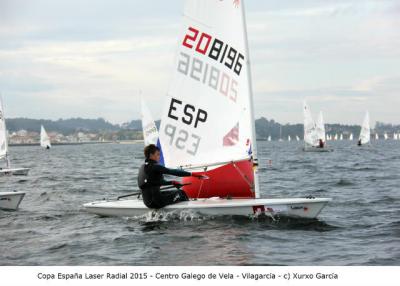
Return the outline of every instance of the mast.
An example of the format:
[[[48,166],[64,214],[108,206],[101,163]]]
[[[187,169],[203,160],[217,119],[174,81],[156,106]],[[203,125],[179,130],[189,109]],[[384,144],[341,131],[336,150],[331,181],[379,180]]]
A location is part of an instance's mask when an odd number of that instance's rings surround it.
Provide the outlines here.
[[[252,121],[251,123],[252,127],[251,133],[252,139],[252,152],[253,162],[254,180],[255,194],[255,198],[260,198],[260,193],[258,173],[258,161],[257,152],[256,135],[255,128],[254,111],[253,94],[251,70],[249,51],[247,31],[247,27],[245,13],[245,9],[244,0],[240,3],[242,4],[242,14],[243,28],[245,45],[245,49],[247,68],[248,86],[248,90],[250,101],[250,117]]]

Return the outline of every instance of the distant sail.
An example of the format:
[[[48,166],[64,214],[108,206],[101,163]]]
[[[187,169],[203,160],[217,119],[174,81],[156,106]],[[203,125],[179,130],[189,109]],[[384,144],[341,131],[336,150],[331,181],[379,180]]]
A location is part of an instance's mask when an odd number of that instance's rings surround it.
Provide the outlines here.
[[[378,140],[379,140],[379,136],[377,132],[375,135],[375,139]]]
[[[353,140],[353,133],[351,133],[349,137],[349,140]]]
[[[288,136],[288,140],[290,143],[291,139],[291,136],[289,134]]]
[[[8,150],[7,135],[6,124],[4,115],[4,111],[2,99],[0,96],[0,158],[5,158],[7,155]]]
[[[155,123],[151,115],[150,111],[145,102],[143,98],[141,98],[141,116],[144,144],[146,146],[152,144],[157,145],[157,143],[159,136],[157,128]]]
[[[370,130],[369,119],[369,115],[368,111],[367,111],[364,118],[363,124],[362,124],[360,133],[359,140],[361,140],[361,144],[366,144],[370,142]]]
[[[325,130],[323,116],[322,112],[320,112],[319,115],[316,125],[316,129],[318,141],[320,139],[322,139],[323,142],[326,142]]]
[[[44,148],[51,148],[50,138],[49,137],[46,131],[43,126],[44,125],[41,125],[40,140],[40,146]]]
[[[296,134],[296,141],[300,141],[299,135],[298,137]]]
[[[316,126],[312,118],[311,112],[309,107],[305,101],[303,103],[304,129],[304,139],[305,143],[311,146],[318,146],[318,140],[316,130]]]
[[[268,136],[268,139],[266,140],[271,141],[271,136]]]

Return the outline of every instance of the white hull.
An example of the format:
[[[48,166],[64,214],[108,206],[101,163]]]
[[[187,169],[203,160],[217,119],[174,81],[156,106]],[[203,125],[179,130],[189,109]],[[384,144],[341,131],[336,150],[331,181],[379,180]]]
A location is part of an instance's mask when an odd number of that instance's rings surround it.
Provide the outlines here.
[[[326,147],[323,148],[308,146],[304,147],[303,146],[303,151],[306,152],[332,152],[333,150],[332,148]]]
[[[28,168],[2,168],[4,169],[0,169],[0,176],[14,175],[15,176],[27,176],[30,169]]]
[[[332,200],[329,198],[309,198],[273,199],[231,199],[211,198],[209,199],[201,199],[182,202],[164,207],[164,208],[158,211],[168,212],[193,211],[205,215],[215,216],[222,215],[232,215],[249,216],[260,213],[264,213],[274,215],[279,215],[291,217],[306,218],[312,219],[317,217],[326,204]],[[85,209],[91,213],[103,216],[114,216],[135,217],[144,215],[154,210],[148,209],[140,199],[133,199],[129,200],[99,201],[84,204]]]
[[[18,209],[18,207],[25,195],[25,193],[21,192],[0,192],[0,209],[7,210],[14,210]]]

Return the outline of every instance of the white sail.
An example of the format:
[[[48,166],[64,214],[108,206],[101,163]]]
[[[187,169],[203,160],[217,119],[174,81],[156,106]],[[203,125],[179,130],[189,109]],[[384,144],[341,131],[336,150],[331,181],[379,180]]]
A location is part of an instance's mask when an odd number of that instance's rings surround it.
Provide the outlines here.
[[[352,132],[349,136],[349,140],[353,140],[353,134]]]
[[[288,136],[288,140],[290,143],[291,139],[291,136],[289,134]]]
[[[367,111],[365,115],[364,120],[362,124],[360,133],[359,140],[361,140],[361,144],[366,144],[370,142],[370,133],[369,116],[369,112]]]
[[[323,142],[326,142],[325,130],[323,117],[322,110],[319,114],[319,116],[316,125],[316,131],[318,140],[321,139],[322,139]]]
[[[266,140],[271,141],[271,136],[268,136],[268,139]]]
[[[7,156],[8,150],[7,135],[6,124],[4,114],[3,102],[1,96],[0,98],[0,159],[6,158]]]
[[[157,144],[158,138],[159,137],[157,128],[155,123],[151,115],[150,111],[145,102],[143,98],[141,98],[141,118],[143,134],[144,141],[144,145],[146,146],[152,144]]]
[[[394,140],[398,140],[398,137],[396,133],[393,133],[393,138]]]
[[[343,134],[340,134],[340,140],[343,140]]]
[[[166,108],[162,115],[159,136],[165,165],[170,167],[185,166],[209,166],[208,170],[218,163],[236,161],[252,158],[255,164],[257,159],[254,120],[253,115],[252,92],[245,18],[244,13],[243,1],[187,0],[185,4],[183,26],[180,33],[179,44],[172,80],[167,96]],[[254,184],[256,197],[259,197],[256,168],[254,168]]]
[[[300,141],[299,135],[298,137],[296,134],[296,141]]]
[[[44,125],[41,125],[40,140],[40,146],[44,148],[50,148],[51,146],[50,138],[49,137],[46,131],[43,126]]]
[[[303,105],[304,126],[304,139],[305,143],[311,146],[318,146],[318,141],[316,129],[316,125],[313,120],[312,117],[310,109],[306,102],[304,100]]]
[[[384,139],[387,140],[388,138],[388,136],[386,132],[384,134]]]
[[[378,140],[379,140],[379,136],[377,132],[375,135],[375,139]]]
[[[333,141],[334,140],[338,140],[338,134],[336,134],[335,133]]]

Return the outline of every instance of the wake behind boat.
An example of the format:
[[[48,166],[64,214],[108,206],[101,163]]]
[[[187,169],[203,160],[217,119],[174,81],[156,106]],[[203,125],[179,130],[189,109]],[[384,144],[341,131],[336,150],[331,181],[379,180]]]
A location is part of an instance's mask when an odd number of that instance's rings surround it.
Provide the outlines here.
[[[0,176],[12,175],[21,176],[25,176],[29,173],[29,168],[11,168],[11,164],[9,156],[8,139],[8,133],[6,128],[6,124],[4,114],[3,102],[1,96],[0,98],[0,160],[4,160],[6,165],[4,168],[0,168]]]
[[[0,209],[5,210],[17,210],[19,206],[25,195],[25,193],[23,192],[19,192],[13,191],[15,192],[0,192]]]
[[[190,177],[183,178],[183,189],[190,200],[166,206],[158,211],[171,212],[185,210],[193,211],[208,215],[233,215],[276,214],[314,219],[331,199],[327,198],[307,198],[261,199],[258,178],[258,160],[255,134],[252,88],[245,15],[243,1],[187,0],[184,13],[184,23],[180,38],[180,43],[172,80],[160,126],[158,145],[161,150],[161,164],[169,167],[187,169],[207,178],[207,180],[201,180]],[[141,199],[127,199],[125,200],[106,200],[83,204],[87,211],[96,214],[106,216],[135,216],[154,211],[145,206]]]

